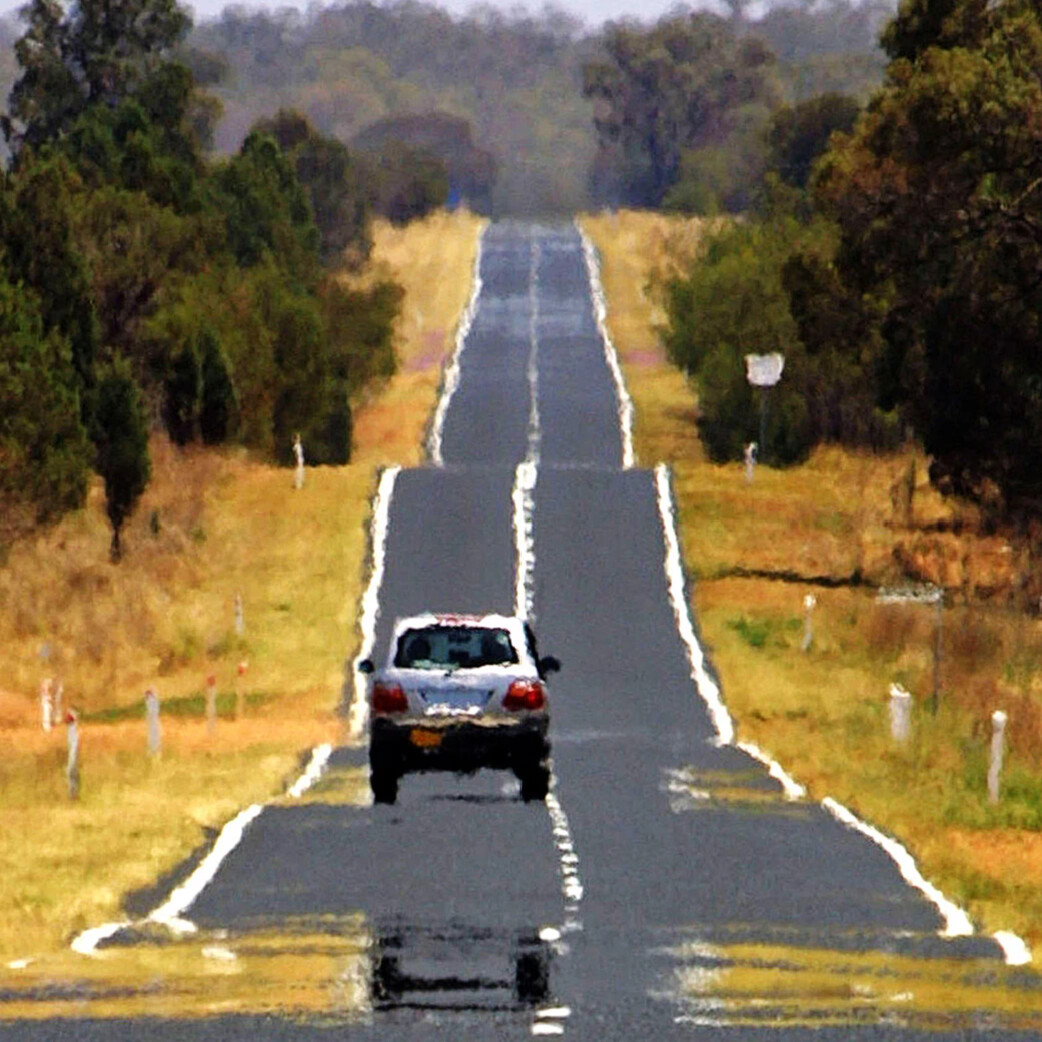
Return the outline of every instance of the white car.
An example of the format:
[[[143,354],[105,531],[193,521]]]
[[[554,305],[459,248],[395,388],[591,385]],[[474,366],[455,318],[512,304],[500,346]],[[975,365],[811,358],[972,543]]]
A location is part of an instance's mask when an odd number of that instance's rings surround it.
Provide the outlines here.
[[[427,614],[396,620],[386,665],[378,671],[369,659],[359,664],[361,672],[372,674],[368,692],[371,714],[369,760],[373,802],[394,804],[402,775],[423,771],[452,771],[469,774],[483,767],[512,770],[520,781],[524,801],[545,800],[549,784],[549,711],[546,678],[561,666],[551,655],[540,659],[531,627],[518,616]]]

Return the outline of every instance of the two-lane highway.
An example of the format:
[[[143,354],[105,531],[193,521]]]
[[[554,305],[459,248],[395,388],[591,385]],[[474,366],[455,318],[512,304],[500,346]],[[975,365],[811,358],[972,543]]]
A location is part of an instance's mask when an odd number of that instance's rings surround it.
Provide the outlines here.
[[[903,1040],[930,1038],[1040,1038],[1029,979],[1006,967],[995,940],[966,933],[969,924],[884,848],[778,779],[721,731],[724,711],[707,709],[712,675],[692,666],[700,652],[682,636],[687,609],[666,566],[673,523],[666,474],[630,467],[618,387],[597,325],[582,240],[574,228],[502,224],[483,235],[477,308],[432,438],[435,462],[387,482],[388,509],[375,650],[383,656],[394,617],[422,610],[529,612],[544,652],[558,655],[565,668],[552,682],[553,791],[546,805],[521,803],[516,782],[506,774],[407,776],[395,807],[358,805],[363,749],[335,750],[317,796],[264,809],[184,916],[200,931],[185,940],[123,930],[100,953],[138,960],[148,973],[107,1000],[94,984],[55,983],[56,993],[18,1007],[23,1019],[0,1021],[0,1036],[21,1039],[505,1039],[547,1035],[612,1042],[648,1039]],[[187,987],[173,1004],[161,955],[165,945],[210,986]]]

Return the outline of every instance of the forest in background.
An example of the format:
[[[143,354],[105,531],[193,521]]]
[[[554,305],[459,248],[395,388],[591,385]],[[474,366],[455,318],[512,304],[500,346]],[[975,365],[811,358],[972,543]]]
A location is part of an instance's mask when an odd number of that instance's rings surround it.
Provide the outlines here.
[[[468,170],[460,193],[473,208],[499,216],[568,215],[615,199],[606,196],[594,170],[599,153],[592,100],[584,96],[584,68],[605,56],[606,30],[591,30],[566,13],[548,6],[539,14],[478,9],[466,17],[454,17],[431,4],[402,0],[390,3],[354,2],[267,13],[230,5],[220,18],[199,22],[184,41],[181,57],[224,109],[215,129],[214,150],[225,155],[236,151],[255,122],[285,108],[303,113],[321,134],[365,150],[386,123],[412,117],[414,126],[400,127],[402,137],[444,157],[459,153],[451,135],[468,134]],[[777,59],[772,68],[772,95],[780,105],[832,91],[865,99],[880,82],[885,58],[878,45],[878,33],[893,7],[884,0],[811,2],[777,3],[758,19],[750,18],[738,3],[721,23],[736,36],[756,35]],[[17,72],[12,46],[20,31],[14,21],[0,22],[0,87],[5,95]],[[416,136],[416,123],[429,123],[432,113],[440,113],[446,133]],[[395,164],[385,151],[380,160],[384,170]]]
[[[760,204],[786,119],[826,98],[810,152],[821,151],[830,129],[845,129],[880,81],[884,58],[876,39],[889,11],[880,0],[806,0],[774,6],[753,20],[736,0],[727,15],[679,7],[653,25],[623,20],[592,31],[557,9],[502,15],[486,7],[460,19],[415,0],[364,1],[270,14],[233,7],[194,28],[175,0],[82,0],[70,5],[31,0],[17,25],[3,24],[0,71],[12,87],[2,124],[8,153],[0,198],[0,294],[9,334],[0,396],[11,405],[1,424],[0,487],[12,533],[81,503],[89,468],[104,475],[117,557],[119,529],[148,479],[147,432],[162,430],[177,443],[235,441],[288,462],[293,434],[303,432],[314,462],[343,462],[350,456],[351,398],[395,366],[391,338],[399,291],[387,282],[350,290],[338,273],[365,269],[372,214],[402,223],[447,203],[498,216],[564,216],[600,205],[646,206],[692,213],[743,212]]]
[[[392,117],[439,112],[465,120],[473,129],[474,144],[494,157],[496,170],[486,209],[497,216],[569,215],[605,201],[591,190],[591,172],[598,149],[591,101],[583,95],[584,67],[604,54],[605,32],[589,30],[571,16],[549,6],[540,14],[501,14],[487,8],[457,19],[434,6],[407,0],[379,5],[366,2],[324,6],[308,12],[250,13],[230,6],[219,20],[198,24],[188,41],[201,63],[206,55],[220,63],[224,73],[213,89],[225,107],[216,142],[221,150],[233,149],[257,117],[285,106],[304,112],[319,130],[349,144],[374,123]],[[859,4],[836,0],[825,3],[776,4],[760,19],[749,20],[738,5],[726,22],[737,35],[756,34],[777,55],[778,100],[799,100],[828,90],[864,97],[880,82],[884,58],[878,46],[878,32],[893,8],[879,0]]]

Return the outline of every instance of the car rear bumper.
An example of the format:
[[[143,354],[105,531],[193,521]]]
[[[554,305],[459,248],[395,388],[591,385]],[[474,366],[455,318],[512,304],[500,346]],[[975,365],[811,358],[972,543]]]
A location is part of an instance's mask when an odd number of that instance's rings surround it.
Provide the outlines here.
[[[373,769],[399,774],[426,771],[472,772],[482,768],[504,769],[523,768],[543,761],[549,756],[548,721],[544,718],[527,719],[516,723],[491,725],[462,721],[446,725],[426,727],[415,722],[401,723],[375,717],[371,726],[369,759]]]

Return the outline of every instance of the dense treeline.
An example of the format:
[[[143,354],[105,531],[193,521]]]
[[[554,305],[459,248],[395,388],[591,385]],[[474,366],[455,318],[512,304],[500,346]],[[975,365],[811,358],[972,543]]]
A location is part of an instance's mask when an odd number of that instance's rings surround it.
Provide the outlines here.
[[[305,16],[289,9],[272,15],[229,6],[220,19],[199,25],[189,39],[194,69],[213,79],[226,114],[216,133],[220,149],[233,151],[259,116],[286,105],[305,113],[319,131],[351,145],[383,138],[390,120],[402,145],[440,157],[448,168],[450,195],[465,199],[475,209],[500,215],[567,215],[601,202],[631,201],[617,190],[615,150],[600,148],[593,123],[594,107],[583,93],[585,68],[609,61],[616,37],[636,30],[637,23],[594,31],[551,6],[536,16],[522,10],[508,15],[486,7],[458,19],[430,4],[401,0],[384,3],[355,1],[310,9]],[[725,48],[758,47],[769,63],[770,88],[763,104],[798,101],[830,90],[863,97],[880,82],[883,58],[877,43],[878,28],[889,9],[881,0],[800,2],[774,6],[758,20],[747,19],[738,4],[732,17],[698,16],[713,29],[713,43]],[[734,138],[713,134],[703,142],[717,151],[701,156],[703,166],[726,169],[737,148],[745,148],[746,181],[755,180],[761,112],[741,113]],[[727,66],[727,54],[711,53],[707,60],[718,69]],[[744,206],[744,183],[725,203]],[[469,137],[451,128],[452,119],[469,125]],[[394,155],[382,161],[384,169],[394,170]],[[754,37],[759,44],[734,42]]]
[[[368,202],[346,149],[295,113],[281,112],[253,127],[235,154],[213,162],[203,151],[217,109],[176,56],[189,24],[173,0],[81,0],[67,11],[48,0],[33,0],[15,50],[20,69],[2,125],[12,158],[0,182],[0,541],[82,503],[91,467],[104,477],[114,557],[120,558],[120,529],[149,480],[148,433],[163,428],[177,444],[237,440],[272,458],[290,459],[294,434],[301,433],[312,462],[345,463],[351,451],[351,399],[368,381],[393,371],[392,327],[401,291],[388,281],[350,290],[337,269],[364,261],[369,249]]]
[[[412,0],[377,5],[366,0],[269,16],[236,8],[194,30],[176,0],[80,0],[75,4],[31,0],[0,73],[13,87],[2,124],[9,160],[0,184],[0,456],[1,540],[81,503],[91,467],[104,476],[116,558],[121,527],[148,481],[147,433],[162,428],[176,443],[237,441],[285,461],[299,432],[312,462],[342,462],[350,456],[351,400],[366,383],[393,370],[391,330],[401,295],[389,282],[349,290],[337,270],[365,265],[373,213],[402,223],[449,201],[493,213],[569,213],[593,202],[630,202],[697,212],[746,209],[773,163],[776,178],[804,178],[829,129],[850,127],[848,100],[818,113],[817,137],[784,123],[782,105],[836,83],[861,96],[878,73],[878,6],[835,0],[775,8],[753,23],[736,3],[729,18],[680,10],[653,26],[623,23],[594,33],[551,7],[538,16],[481,9],[463,20]],[[819,417],[850,414],[824,380],[819,408],[778,402],[779,429],[848,429]],[[799,339],[800,318],[791,317],[785,336]],[[785,452],[797,455],[806,436],[800,433]],[[874,412],[860,427],[878,432]],[[752,243],[758,261],[774,254]]]
[[[1042,401],[1038,347],[1042,316],[1042,85],[1042,21],[1036,7],[1021,0],[907,0],[882,34],[889,61],[883,85],[858,115],[850,99],[824,97],[774,114],[769,125],[770,153],[753,213],[710,238],[697,262],[663,286],[670,316],[666,334],[672,355],[698,382],[702,395],[702,428],[715,458],[733,458],[757,433],[755,400],[744,378],[743,353],[777,349],[787,356],[784,378],[773,393],[765,454],[781,461],[801,458],[818,441],[837,440],[856,445],[889,445],[911,430],[932,456],[931,476],[940,486],[980,501],[991,518],[1037,516],[1042,502]]]

